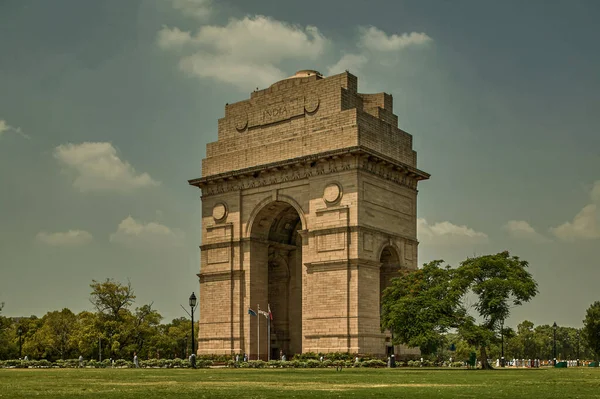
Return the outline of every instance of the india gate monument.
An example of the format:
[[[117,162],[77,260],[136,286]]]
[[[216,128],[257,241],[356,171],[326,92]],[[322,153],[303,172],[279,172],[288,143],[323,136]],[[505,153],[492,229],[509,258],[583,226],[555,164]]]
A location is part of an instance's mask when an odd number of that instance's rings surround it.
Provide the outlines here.
[[[202,241],[201,248],[198,355],[248,353],[250,359],[278,359],[281,352],[290,359],[294,354],[308,352],[345,352],[383,356],[415,353],[404,347],[392,347],[390,333],[382,332],[380,326],[380,301],[382,292],[399,270],[417,268],[416,204],[418,181],[429,179],[429,174],[417,169],[411,135],[398,128],[398,118],[393,112],[393,97],[387,93],[363,94],[357,91],[357,78],[348,72],[328,77],[311,70],[304,70],[263,90],[252,92],[249,99],[225,106],[225,116],[218,121],[218,140],[207,145],[201,177],[188,182],[202,192]],[[269,308],[272,318],[262,317]]]

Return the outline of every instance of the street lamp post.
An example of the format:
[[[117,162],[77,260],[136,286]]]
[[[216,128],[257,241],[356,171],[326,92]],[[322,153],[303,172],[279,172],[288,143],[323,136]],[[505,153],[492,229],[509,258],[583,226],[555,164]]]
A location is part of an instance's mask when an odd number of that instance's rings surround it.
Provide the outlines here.
[[[501,367],[505,367],[504,348],[504,320],[501,320]]]
[[[19,357],[21,360],[22,356],[22,331],[23,333],[21,326],[20,328],[19,326],[17,331],[19,336]]]
[[[578,329],[576,333],[577,339],[577,366],[579,366],[580,350],[580,330]]]
[[[197,299],[194,293],[192,292],[191,296],[189,298],[189,305],[191,309],[191,335],[192,345],[191,364],[192,368],[196,368],[195,357],[195,352],[194,331],[194,309],[196,305]]]
[[[556,343],[556,334],[557,326],[556,322],[554,322],[552,328],[553,326],[553,350],[554,366],[556,366],[557,362]]]

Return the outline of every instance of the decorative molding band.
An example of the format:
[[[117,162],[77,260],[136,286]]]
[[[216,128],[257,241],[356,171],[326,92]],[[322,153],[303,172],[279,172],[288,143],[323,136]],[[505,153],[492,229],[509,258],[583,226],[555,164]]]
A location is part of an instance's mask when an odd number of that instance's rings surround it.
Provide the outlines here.
[[[208,272],[202,272],[196,275],[199,277],[201,283],[217,281],[227,281],[235,279],[240,280],[244,275],[244,270],[226,270],[228,271]]]
[[[302,245],[308,245],[305,238],[314,237],[318,235],[345,232],[354,233],[367,232],[379,236],[385,236],[392,239],[400,239],[418,246],[419,242],[416,238],[403,235],[363,225],[359,226],[344,226],[332,227],[318,229],[300,230],[297,232],[302,236],[303,240]],[[261,239],[253,237],[244,237],[244,238],[232,240],[227,238],[222,241],[205,244],[198,246],[202,250],[206,250],[216,248],[229,247],[227,246],[239,247],[241,243],[258,242],[265,244],[272,244],[274,243],[266,239]],[[297,249],[298,246],[283,244],[277,244],[283,246],[288,246],[292,249]]]
[[[384,179],[416,191],[418,181],[428,179],[430,175],[415,168],[363,147],[358,146],[350,148],[295,158],[288,160],[205,177],[188,181],[188,183],[201,189],[203,196],[208,196],[283,183],[285,182],[306,179],[317,176],[339,173],[352,170],[362,170]]]
[[[325,260],[327,261],[308,262],[304,263],[309,273],[313,271],[320,271],[337,270],[349,268],[354,269],[364,268],[379,269],[382,264],[381,262],[377,262],[361,258],[355,258],[351,259],[341,258],[342,259]]]

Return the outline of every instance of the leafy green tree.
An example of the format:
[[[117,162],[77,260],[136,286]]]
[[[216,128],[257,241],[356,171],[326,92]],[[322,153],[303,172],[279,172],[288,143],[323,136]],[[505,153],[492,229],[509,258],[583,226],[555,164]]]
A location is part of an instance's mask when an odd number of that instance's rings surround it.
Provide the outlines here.
[[[48,312],[41,320],[41,327],[37,330],[32,338],[42,349],[41,357],[51,360],[70,358],[74,357],[74,347],[71,336],[75,328],[77,319],[70,309],[65,308],[61,311]]]
[[[423,355],[433,354],[443,342],[443,334],[459,324],[463,311],[460,300],[463,293],[461,287],[455,284],[454,271],[448,266],[442,268],[443,260],[438,260],[425,264],[421,269],[414,271],[406,271],[400,277],[392,279],[391,286],[385,289],[382,299],[381,325],[383,330],[388,329],[393,331],[394,344],[405,344],[411,347],[419,347]]]
[[[159,357],[159,352],[160,348],[158,347],[157,336],[159,333],[159,327],[162,317],[158,311],[152,309],[152,304],[148,304],[136,309],[133,320],[132,331],[132,348],[134,351],[147,357]]]
[[[36,335],[37,331],[41,328],[43,324],[42,320],[36,316],[33,315],[28,318],[23,318],[18,321],[18,326],[22,328],[23,352],[23,356],[27,356],[31,359],[39,359],[43,358],[45,351],[44,344],[39,340],[39,336]]]
[[[18,357],[18,340],[17,327],[11,318],[0,316],[0,359],[13,359]]]
[[[595,357],[596,359],[600,359],[600,301],[596,301],[587,309],[585,318],[583,321],[584,325],[583,330],[583,335],[588,346],[591,352]]]
[[[457,268],[455,276],[456,284],[476,297],[474,307],[478,314],[479,323],[474,317],[467,316],[458,329],[465,340],[479,349],[482,369],[492,369],[488,362],[487,348],[494,340],[501,324],[510,314],[511,307],[519,305],[530,300],[538,293],[537,284],[531,275],[527,270],[528,262],[510,255],[508,250],[497,254],[481,256],[467,259]]]
[[[104,315],[114,320],[120,320],[124,313],[133,303],[136,297],[129,281],[127,285],[125,285],[108,278],[103,282],[98,282],[94,279],[90,285],[92,291],[90,300],[100,314]]]
[[[82,356],[86,359],[98,358],[99,341],[103,336],[100,328],[101,324],[99,317],[97,314],[88,311],[84,311],[77,314],[73,333],[71,337],[72,339],[74,350],[77,352],[75,357]]]

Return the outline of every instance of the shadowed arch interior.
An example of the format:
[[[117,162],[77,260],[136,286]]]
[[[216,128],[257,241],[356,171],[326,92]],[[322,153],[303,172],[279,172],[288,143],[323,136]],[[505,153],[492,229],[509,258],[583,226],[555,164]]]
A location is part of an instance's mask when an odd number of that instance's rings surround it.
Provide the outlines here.
[[[396,250],[391,246],[386,246],[382,251],[380,258],[380,296],[379,294],[380,302],[380,316],[382,311],[381,303],[381,299],[383,295],[383,291],[389,286],[391,285],[391,279],[395,277],[399,277],[399,272],[401,269],[400,258]],[[389,342],[387,349],[387,354],[389,355],[394,354],[395,350],[391,343],[391,336],[392,332],[389,330],[386,334],[386,341]]]
[[[302,258],[301,237],[297,232],[302,229],[302,221],[296,209],[290,204],[280,201],[275,201],[264,206],[256,216],[251,231],[251,236],[256,252],[252,256],[259,259],[257,267],[267,269],[267,292],[265,296],[274,318],[271,322],[271,341],[263,340],[267,336],[258,338],[266,344],[261,349],[262,357],[267,357],[263,354],[268,350],[272,359],[278,358],[281,351],[289,358],[294,354],[302,352],[302,279],[301,273]]]

